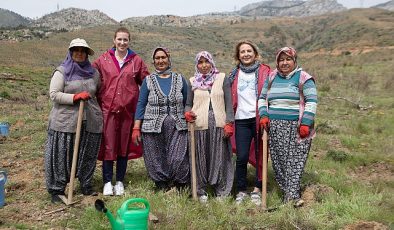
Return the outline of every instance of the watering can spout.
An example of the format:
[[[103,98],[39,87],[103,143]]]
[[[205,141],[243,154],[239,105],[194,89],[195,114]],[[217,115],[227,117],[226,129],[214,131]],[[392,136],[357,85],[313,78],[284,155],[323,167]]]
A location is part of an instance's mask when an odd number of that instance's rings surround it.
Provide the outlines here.
[[[119,230],[120,230],[124,229],[124,225],[122,220],[120,219],[115,219],[111,212],[106,209],[105,210],[106,211],[105,213],[110,222],[112,229]]]
[[[101,212],[105,213],[105,214],[109,220],[111,225],[112,229],[118,230],[122,230],[124,229],[124,225],[122,220],[120,219],[115,219],[115,218],[110,211],[106,208],[104,203],[102,200],[98,199],[95,202],[95,206],[96,210],[100,211]]]

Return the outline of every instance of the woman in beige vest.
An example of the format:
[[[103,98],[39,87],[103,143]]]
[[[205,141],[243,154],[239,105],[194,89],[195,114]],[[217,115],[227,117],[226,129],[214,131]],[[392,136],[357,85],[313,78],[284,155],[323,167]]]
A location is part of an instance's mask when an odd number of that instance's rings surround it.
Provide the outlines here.
[[[233,129],[234,115],[232,106],[230,82],[224,73],[219,73],[216,67],[211,54],[206,51],[200,51],[195,58],[195,74],[190,80],[188,95],[185,111],[186,121],[195,123],[196,163],[197,185],[197,192],[200,202],[204,203],[208,201],[207,185],[213,186],[216,196],[220,199],[229,195],[232,188],[234,173],[234,169],[232,163],[232,150],[229,137],[233,136]]]

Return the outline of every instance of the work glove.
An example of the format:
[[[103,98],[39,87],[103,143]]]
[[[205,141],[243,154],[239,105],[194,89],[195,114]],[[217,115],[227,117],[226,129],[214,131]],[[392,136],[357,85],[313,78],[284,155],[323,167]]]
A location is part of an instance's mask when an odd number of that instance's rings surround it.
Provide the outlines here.
[[[264,117],[260,119],[260,129],[266,129],[264,130],[268,131],[269,125],[269,118],[265,116]]]
[[[231,137],[234,133],[234,131],[233,124],[231,123],[227,123],[224,127],[224,136],[227,138]]]
[[[73,100],[75,102],[76,102],[80,100],[87,100],[91,98],[90,94],[88,92],[84,91],[83,92],[75,94],[74,93]]]
[[[197,116],[193,113],[195,112],[189,111],[188,111],[184,113],[185,118],[187,122],[192,123],[195,121],[196,117]]]
[[[310,131],[309,128],[309,126],[305,125],[300,125],[299,132],[301,138],[304,138],[308,136]]]
[[[137,147],[141,141],[141,133],[140,128],[133,128],[132,135],[132,141]]]

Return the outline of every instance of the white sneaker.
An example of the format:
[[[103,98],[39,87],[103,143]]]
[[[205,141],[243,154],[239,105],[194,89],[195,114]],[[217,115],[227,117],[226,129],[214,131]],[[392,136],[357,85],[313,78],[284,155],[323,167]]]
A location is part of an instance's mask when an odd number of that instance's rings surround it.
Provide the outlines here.
[[[250,193],[251,201],[251,202],[258,206],[262,205],[261,204],[261,197],[260,192],[252,192]]]
[[[216,201],[221,202],[225,202],[228,196],[224,195],[219,195],[216,197]]]
[[[305,202],[304,200],[300,199],[296,199],[294,202],[293,206],[296,208],[299,208],[303,206]]]
[[[238,205],[242,203],[242,202],[248,198],[248,197],[247,193],[243,192],[239,192],[236,196],[236,204]]]
[[[198,198],[200,203],[205,204],[208,202],[208,196],[206,195],[200,195],[202,196],[198,196],[200,197]]]
[[[103,190],[103,195],[106,196],[112,196],[113,194],[113,187],[111,183],[112,182],[109,182],[105,183]]]
[[[124,194],[124,186],[122,182],[121,181],[117,181],[114,187],[114,191],[116,196],[120,196]]]

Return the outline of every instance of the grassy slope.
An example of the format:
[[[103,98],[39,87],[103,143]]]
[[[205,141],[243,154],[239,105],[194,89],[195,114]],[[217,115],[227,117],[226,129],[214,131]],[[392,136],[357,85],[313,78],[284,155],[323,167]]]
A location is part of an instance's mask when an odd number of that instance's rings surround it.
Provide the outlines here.
[[[227,72],[231,69],[231,55],[235,41],[247,37],[253,38],[264,51],[265,61],[272,63],[272,52],[284,44],[298,47],[300,64],[317,79],[320,100],[317,119],[318,135],[314,141],[303,181],[305,193],[310,195],[307,207],[295,210],[287,205],[272,213],[262,213],[254,207],[249,205],[237,207],[230,198],[222,204],[213,200],[205,207],[190,200],[186,192],[179,195],[154,192],[153,183],[147,178],[142,159],[130,163],[126,180],[129,184],[124,198],[105,198],[108,206],[113,212],[129,197],[144,197],[148,199],[154,213],[161,219],[158,224],[149,224],[156,229],[337,229],[360,220],[381,222],[393,228],[394,192],[393,172],[394,168],[393,142],[394,136],[394,104],[393,100],[394,80],[391,69],[394,64],[394,54],[389,47],[393,45],[393,13],[377,10],[354,10],[331,17],[323,16],[304,19],[277,19],[247,22],[240,24],[199,28],[168,28],[134,25],[129,28],[134,32],[133,45],[145,60],[149,60],[152,48],[159,45],[168,46],[172,51],[174,68],[188,76],[193,73],[193,56],[198,50],[205,49],[213,52],[220,69]],[[11,125],[11,136],[0,145],[0,168],[6,168],[10,175],[7,185],[7,205],[0,212],[0,227],[39,229],[52,227],[78,229],[107,229],[109,225],[105,217],[93,209],[92,200],[86,199],[76,207],[48,215],[42,214],[64,206],[50,204],[44,183],[42,155],[46,134],[47,115],[50,108],[47,93],[50,74],[54,66],[58,65],[64,57],[65,49],[72,38],[82,37],[87,39],[98,55],[110,46],[114,27],[103,27],[74,32],[55,34],[47,40],[16,43],[1,43],[0,52],[4,58],[0,63],[0,74],[7,73],[27,81],[0,79],[0,97],[5,99],[0,99],[0,121],[8,121]],[[268,205],[272,207],[279,205],[281,197],[270,167]],[[94,180],[95,188],[101,191],[101,169],[99,164]],[[368,110],[357,109],[354,103],[363,107],[374,106]],[[368,52],[366,47],[372,47],[374,51]]]

